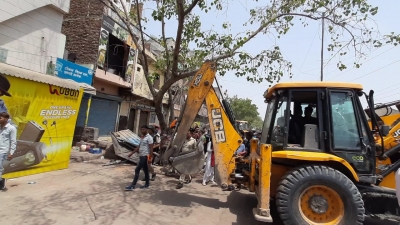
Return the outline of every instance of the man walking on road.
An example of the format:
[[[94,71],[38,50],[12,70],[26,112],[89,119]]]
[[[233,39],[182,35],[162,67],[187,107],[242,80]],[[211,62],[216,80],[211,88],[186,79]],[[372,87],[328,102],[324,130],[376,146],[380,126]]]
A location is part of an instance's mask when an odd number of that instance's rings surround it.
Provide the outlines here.
[[[10,115],[6,112],[1,112],[0,115],[0,190],[4,190],[6,187],[6,181],[2,176],[4,170],[3,163],[6,160],[11,160],[14,153],[16,149],[16,134],[17,132],[15,127],[11,125],[8,121],[9,121]]]
[[[135,170],[134,180],[130,186],[125,187],[125,191],[130,191],[134,190],[139,176],[140,170],[143,169],[145,176],[145,185],[144,185],[139,188],[148,188],[150,183],[148,165],[148,158],[149,156],[151,162],[151,157],[153,154],[153,137],[148,133],[149,127],[145,125],[144,124],[141,128],[142,137],[139,146],[127,157],[131,157],[135,152],[139,152],[139,161]]]
[[[153,127],[154,126],[150,126],[149,133],[153,138],[153,154],[158,154],[154,152],[157,149],[159,149],[160,141],[160,137],[155,131]],[[152,159],[153,155],[149,155],[148,162],[148,169],[150,174],[151,172],[151,181],[154,181],[156,177],[156,174],[153,166],[152,165]],[[145,177],[144,179],[141,181],[145,181]]]

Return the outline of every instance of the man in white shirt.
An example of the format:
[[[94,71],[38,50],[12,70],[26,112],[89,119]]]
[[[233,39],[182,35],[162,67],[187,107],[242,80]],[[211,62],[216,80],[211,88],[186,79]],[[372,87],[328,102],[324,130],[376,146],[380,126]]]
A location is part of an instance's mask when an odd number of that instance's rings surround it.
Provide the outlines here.
[[[11,160],[16,149],[16,136],[17,132],[15,127],[10,124],[9,121],[10,115],[6,112],[1,112],[0,115],[0,190],[4,190],[6,187],[6,181],[2,176],[4,170],[3,163],[6,160]]]
[[[127,157],[131,157],[135,152],[139,152],[139,161],[135,170],[134,180],[130,186],[125,187],[126,192],[127,191],[133,191],[138,180],[139,174],[141,169],[143,169],[145,176],[145,185],[144,185],[140,187],[141,189],[146,188],[148,188],[150,183],[149,175],[148,160],[152,161],[151,160],[151,156],[153,155],[153,138],[148,132],[150,128],[146,125],[143,125],[141,128],[142,137],[139,146]]]

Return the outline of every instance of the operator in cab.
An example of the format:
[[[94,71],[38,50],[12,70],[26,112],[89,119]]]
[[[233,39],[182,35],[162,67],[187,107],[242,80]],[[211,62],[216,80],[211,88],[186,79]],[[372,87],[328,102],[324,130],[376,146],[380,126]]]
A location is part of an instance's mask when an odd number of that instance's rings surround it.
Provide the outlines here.
[[[292,117],[289,122],[289,143],[292,144],[299,144],[301,143],[301,139],[302,129],[304,125],[304,117],[302,116],[303,112],[301,106],[298,106],[294,111],[294,113]]]
[[[318,122],[317,118],[313,117],[312,118],[313,108],[310,106],[309,106],[305,108],[304,113],[305,117],[304,115],[303,121],[304,125],[307,124],[312,124],[317,125],[318,123]]]

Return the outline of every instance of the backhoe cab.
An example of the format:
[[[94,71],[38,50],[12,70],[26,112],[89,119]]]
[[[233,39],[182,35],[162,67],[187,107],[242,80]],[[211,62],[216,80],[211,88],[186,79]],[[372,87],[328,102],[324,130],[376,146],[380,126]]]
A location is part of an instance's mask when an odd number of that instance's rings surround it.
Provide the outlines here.
[[[242,131],[246,133],[246,132],[250,132],[249,131],[248,121],[239,120],[235,120],[236,128],[237,130]]]
[[[205,62],[189,85],[187,101],[180,117],[174,140],[164,154],[163,159],[182,174],[195,174],[201,170],[204,160],[203,150],[199,149],[185,154],[179,153],[185,136],[204,100],[206,104],[215,155],[215,168],[216,180],[224,190],[245,187],[251,192],[255,192],[259,202],[252,212],[258,221],[272,222],[270,211],[270,201],[274,200],[279,214],[284,224],[307,225],[327,224],[332,225],[362,225],[366,215],[398,220],[400,211],[393,186],[387,185],[395,182],[387,174],[393,174],[393,167],[398,168],[400,163],[398,151],[390,150],[391,161],[386,162],[387,168],[377,168],[375,164],[381,160],[383,155],[377,153],[376,142],[385,147],[384,129],[379,129],[378,118],[373,112],[369,124],[359,98],[363,96],[367,99],[370,110],[374,112],[373,90],[367,96],[359,84],[329,82],[312,82],[280,83],[267,90],[264,95],[265,101],[268,104],[260,140],[253,138],[250,143],[251,152],[249,158],[235,157],[234,153],[243,141],[235,128],[235,121],[229,106],[219,99],[211,85],[215,81],[216,65],[212,62]]]
[[[359,98],[364,95],[367,99],[370,108],[374,112],[373,91],[367,96],[362,90],[362,86],[358,84],[330,82],[287,82],[277,84],[265,92],[265,100],[268,105],[259,146],[253,144],[250,167],[250,190],[255,190],[259,199],[258,208],[253,211],[255,216],[258,220],[271,221],[269,213],[269,204],[265,196],[270,196],[274,199],[281,218],[285,224],[363,224],[364,215],[376,216],[386,219],[399,219],[398,205],[394,189],[379,187],[379,179],[381,175],[376,173],[376,146],[374,136],[383,137],[382,130],[370,128]],[[371,120],[371,127],[378,128],[377,119],[373,114]],[[255,173],[254,182],[251,177]]]

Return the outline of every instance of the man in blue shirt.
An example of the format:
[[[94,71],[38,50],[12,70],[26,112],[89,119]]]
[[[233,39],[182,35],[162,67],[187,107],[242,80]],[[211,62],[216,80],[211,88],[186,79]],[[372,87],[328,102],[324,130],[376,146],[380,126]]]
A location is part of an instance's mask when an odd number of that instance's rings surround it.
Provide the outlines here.
[[[236,151],[235,154],[236,155],[240,155],[244,154],[244,153],[246,149],[244,144],[242,142]]]
[[[6,187],[6,180],[2,178],[2,174],[4,170],[3,163],[6,160],[11,160],[16,149],[16,134],[17,132],[15,127],[13,126],[8,122],[9,118],[9,114],[5,112],[0,112],[0,190],[4,190]]]

